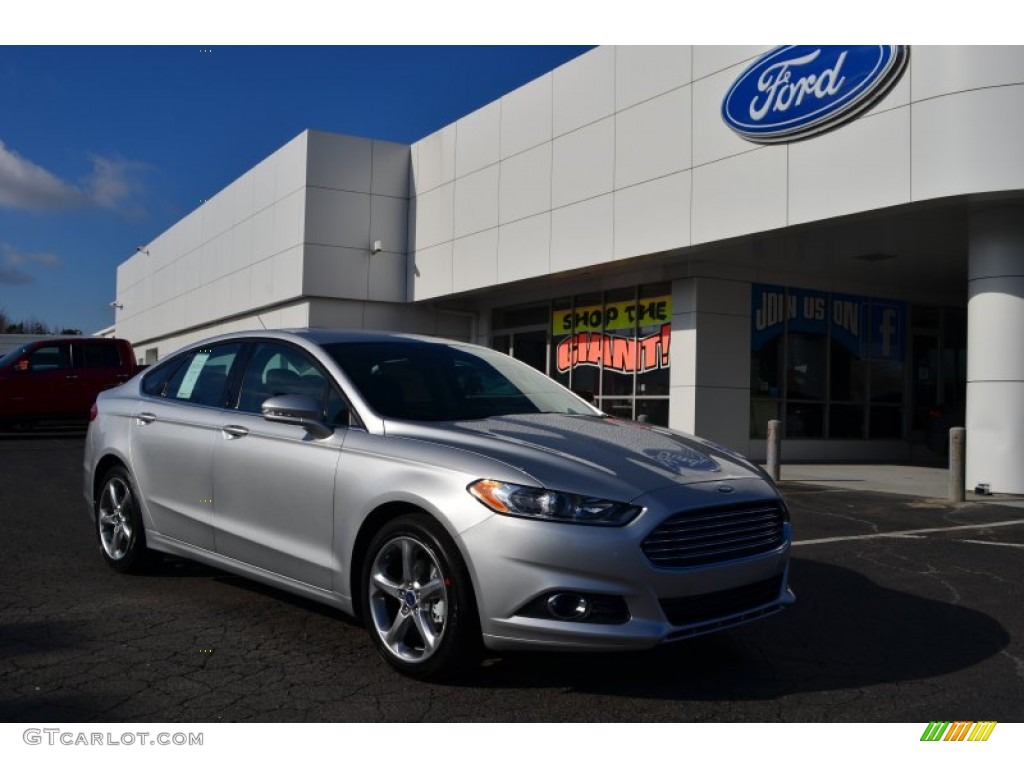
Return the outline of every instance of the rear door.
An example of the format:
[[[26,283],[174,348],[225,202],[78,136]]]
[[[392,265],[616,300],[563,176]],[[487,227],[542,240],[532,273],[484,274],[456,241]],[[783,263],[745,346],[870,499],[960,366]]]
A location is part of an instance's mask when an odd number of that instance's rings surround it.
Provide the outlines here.
[[[147,499],[154,529],[162,535],[211,551],[214,547],[212,523],[213,511],[213,452],[228,414],[229,383],[241,358],[243,342],[232,342],[193,350],[172,366],[155,368],[142,380],[143,396],[131,424],[130,449],[140,492]]]

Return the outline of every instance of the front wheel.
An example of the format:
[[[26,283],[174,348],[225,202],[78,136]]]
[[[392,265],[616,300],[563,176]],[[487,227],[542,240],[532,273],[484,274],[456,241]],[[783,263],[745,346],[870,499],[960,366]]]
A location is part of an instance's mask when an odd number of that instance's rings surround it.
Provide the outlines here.
[[[138,503],[131,477],[126,468],[118,466],[111,469],[103,478],[100,492],[95,502],[96,532],[102,555],[110,566],[122,572],[136,572],[142,570],[146,564],[148,552],[146,547],[144,530]]]
[[[389,522],[374,536],[369,548],[363,575],[364,619],[371,636],[381,655],[393,666],[404,673],[419,678],[437,678],[450,675],[476,659],[480,643],[480,633],[472,587],[466,567],[456,547],[442,527],[427,515],[407,515]]]

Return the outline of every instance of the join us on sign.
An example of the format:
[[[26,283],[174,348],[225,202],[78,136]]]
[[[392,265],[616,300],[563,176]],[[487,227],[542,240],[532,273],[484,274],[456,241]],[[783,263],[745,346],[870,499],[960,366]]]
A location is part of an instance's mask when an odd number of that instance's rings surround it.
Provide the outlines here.
[[[611,331],[666,324],[671,321],[672,308],[670,295],[636,301],[625,301],[585,307],[578,307],[573,310],[555,310],[552,314],[552,331],[554,335],[559,336],[579,331]]]

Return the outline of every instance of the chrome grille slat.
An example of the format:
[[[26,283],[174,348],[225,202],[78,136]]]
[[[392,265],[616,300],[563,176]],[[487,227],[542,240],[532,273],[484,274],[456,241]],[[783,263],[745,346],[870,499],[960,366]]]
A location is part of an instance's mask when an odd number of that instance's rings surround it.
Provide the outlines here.
[[[766,506],[763,502],[748,506],[734,505],[679,513],[664,521],[645,538],[641,547],[651,563],[659,567],[688,567],[718,563],[771,551],[779,547],[783,541],[783,512],[781,506]]]

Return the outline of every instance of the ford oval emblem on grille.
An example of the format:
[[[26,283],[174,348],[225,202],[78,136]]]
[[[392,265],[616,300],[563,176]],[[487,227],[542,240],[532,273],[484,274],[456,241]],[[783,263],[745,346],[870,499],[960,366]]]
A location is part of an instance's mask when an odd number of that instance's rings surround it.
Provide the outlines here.
[[[801,46],[782,46],[759,58],[738,77],[726,94],[721,109],[723,119],[737,134],[750,141],[764,143],[788,141],[812,135],[846,122],[878,102],[899,79],[905,69],[909,53],[909,46],[878,45],[868,46]]]
[[[734,487],[727,485],[720,485],[716,488],[719,493],[728,494],[734,492]]]

